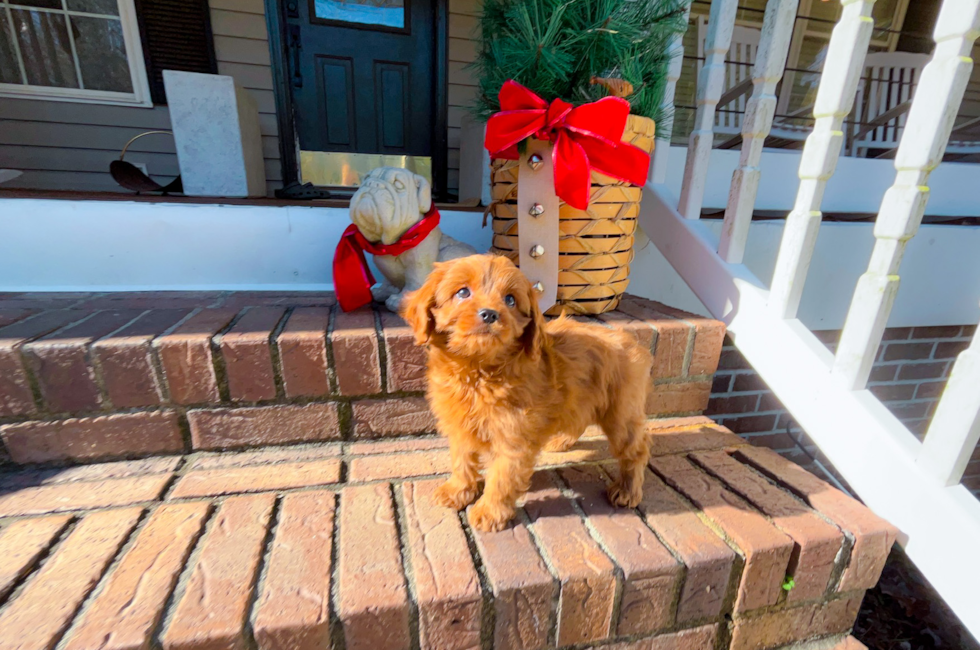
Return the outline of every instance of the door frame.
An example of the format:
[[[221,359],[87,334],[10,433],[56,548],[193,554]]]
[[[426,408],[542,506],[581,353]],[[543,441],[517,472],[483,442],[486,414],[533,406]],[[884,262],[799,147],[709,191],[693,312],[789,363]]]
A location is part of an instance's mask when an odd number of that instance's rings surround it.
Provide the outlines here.
[[[283,185],[299,181],[299,157],[290,80],[286,4],[291,3],[297,4],[303,0],[264,0],[269,42],[279,138],[279,146]],[[440,202],[448,200],[447,186],[448,174],[448,0],[433,0],[435,45],[433,79],[433,105],[432,168],[433,198]]]

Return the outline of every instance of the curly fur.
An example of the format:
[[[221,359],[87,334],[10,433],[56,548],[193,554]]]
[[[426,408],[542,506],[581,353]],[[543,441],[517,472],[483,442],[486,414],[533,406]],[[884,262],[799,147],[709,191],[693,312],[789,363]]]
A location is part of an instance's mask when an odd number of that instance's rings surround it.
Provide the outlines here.
[[[609,487],[609,500],[616,506],[635,507],[640,501],[649,448],[643,428],[644,405],[650,381],[651,355],[628,332],[561,318],[547,323],[538,308],[536,294],[523,274],[505,257],[475,255],[436,265],[423,286],[406,297],[402,314],[415,333],[417,343],[428,348],[428,398],[442,434],[449,438],[453,473],[436,495],[442,505],[460,510],[477,501],[467,514],[471,525],[482,531],[502,530],[513,517],[518,500],[526,493],[537,457],[543,448],[563,449],[572,445],[590,424],[598,424],[609,440],[611,451],[620,463],[620,477]],[[499,313],[498,321],[486,324],[478,313],[487,308]],[[478,501],[481,460],[487,461],[485,488]],[[461,288],[469,289],[469,297],[458,295]],[[504,300],[513,295],[513,307]]]

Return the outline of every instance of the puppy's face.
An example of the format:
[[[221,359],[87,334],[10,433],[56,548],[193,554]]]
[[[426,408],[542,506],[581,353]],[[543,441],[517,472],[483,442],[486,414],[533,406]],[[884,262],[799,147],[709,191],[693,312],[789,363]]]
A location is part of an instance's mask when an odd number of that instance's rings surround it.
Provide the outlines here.
[[[475,255],[435,265],[422,288],[408,295],[404,303],[403,316],[412,328],[418,344],[430,343],[456,356],[496,363],[522,351],[534,359],[540,354],[542,319],[535,293],[527,279],[508,258],[489,255]]]

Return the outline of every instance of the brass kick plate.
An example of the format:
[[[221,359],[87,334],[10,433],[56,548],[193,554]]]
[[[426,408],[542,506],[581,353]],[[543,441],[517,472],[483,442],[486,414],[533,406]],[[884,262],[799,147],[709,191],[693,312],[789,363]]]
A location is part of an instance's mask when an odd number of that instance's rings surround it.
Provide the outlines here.
[[[425,178],[432,184],[432,157],[420,156],[371,154],[340,152],[300,151],[300,166],[302,181],[318,186],[339,187],[358,187],[363,177],[373,169],[384,166],[404,168]]]

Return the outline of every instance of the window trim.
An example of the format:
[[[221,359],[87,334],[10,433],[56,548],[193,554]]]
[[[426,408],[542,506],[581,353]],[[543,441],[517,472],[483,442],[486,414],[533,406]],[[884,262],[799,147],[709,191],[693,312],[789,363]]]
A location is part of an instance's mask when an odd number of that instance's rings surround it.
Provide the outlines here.
[[[127,58],[130,68],[133,93],[86,89],[0,83],[0,97],[108,105],[115,105],[152,108],[154,104],[151,98],[139,27],[134,0],[117,0]],[[67,4],[62,0],[62,11],[53,11],[62,14],[98,17],[99,14],[67,10]],[[9,4],[0,9],[6,12],[10,29],[14,30]],[[37,11],[38,7],[25,7]],[[8,0],[13,4],[17,4],[15,0]],[[18,47],[14,38],[14,46]]]

